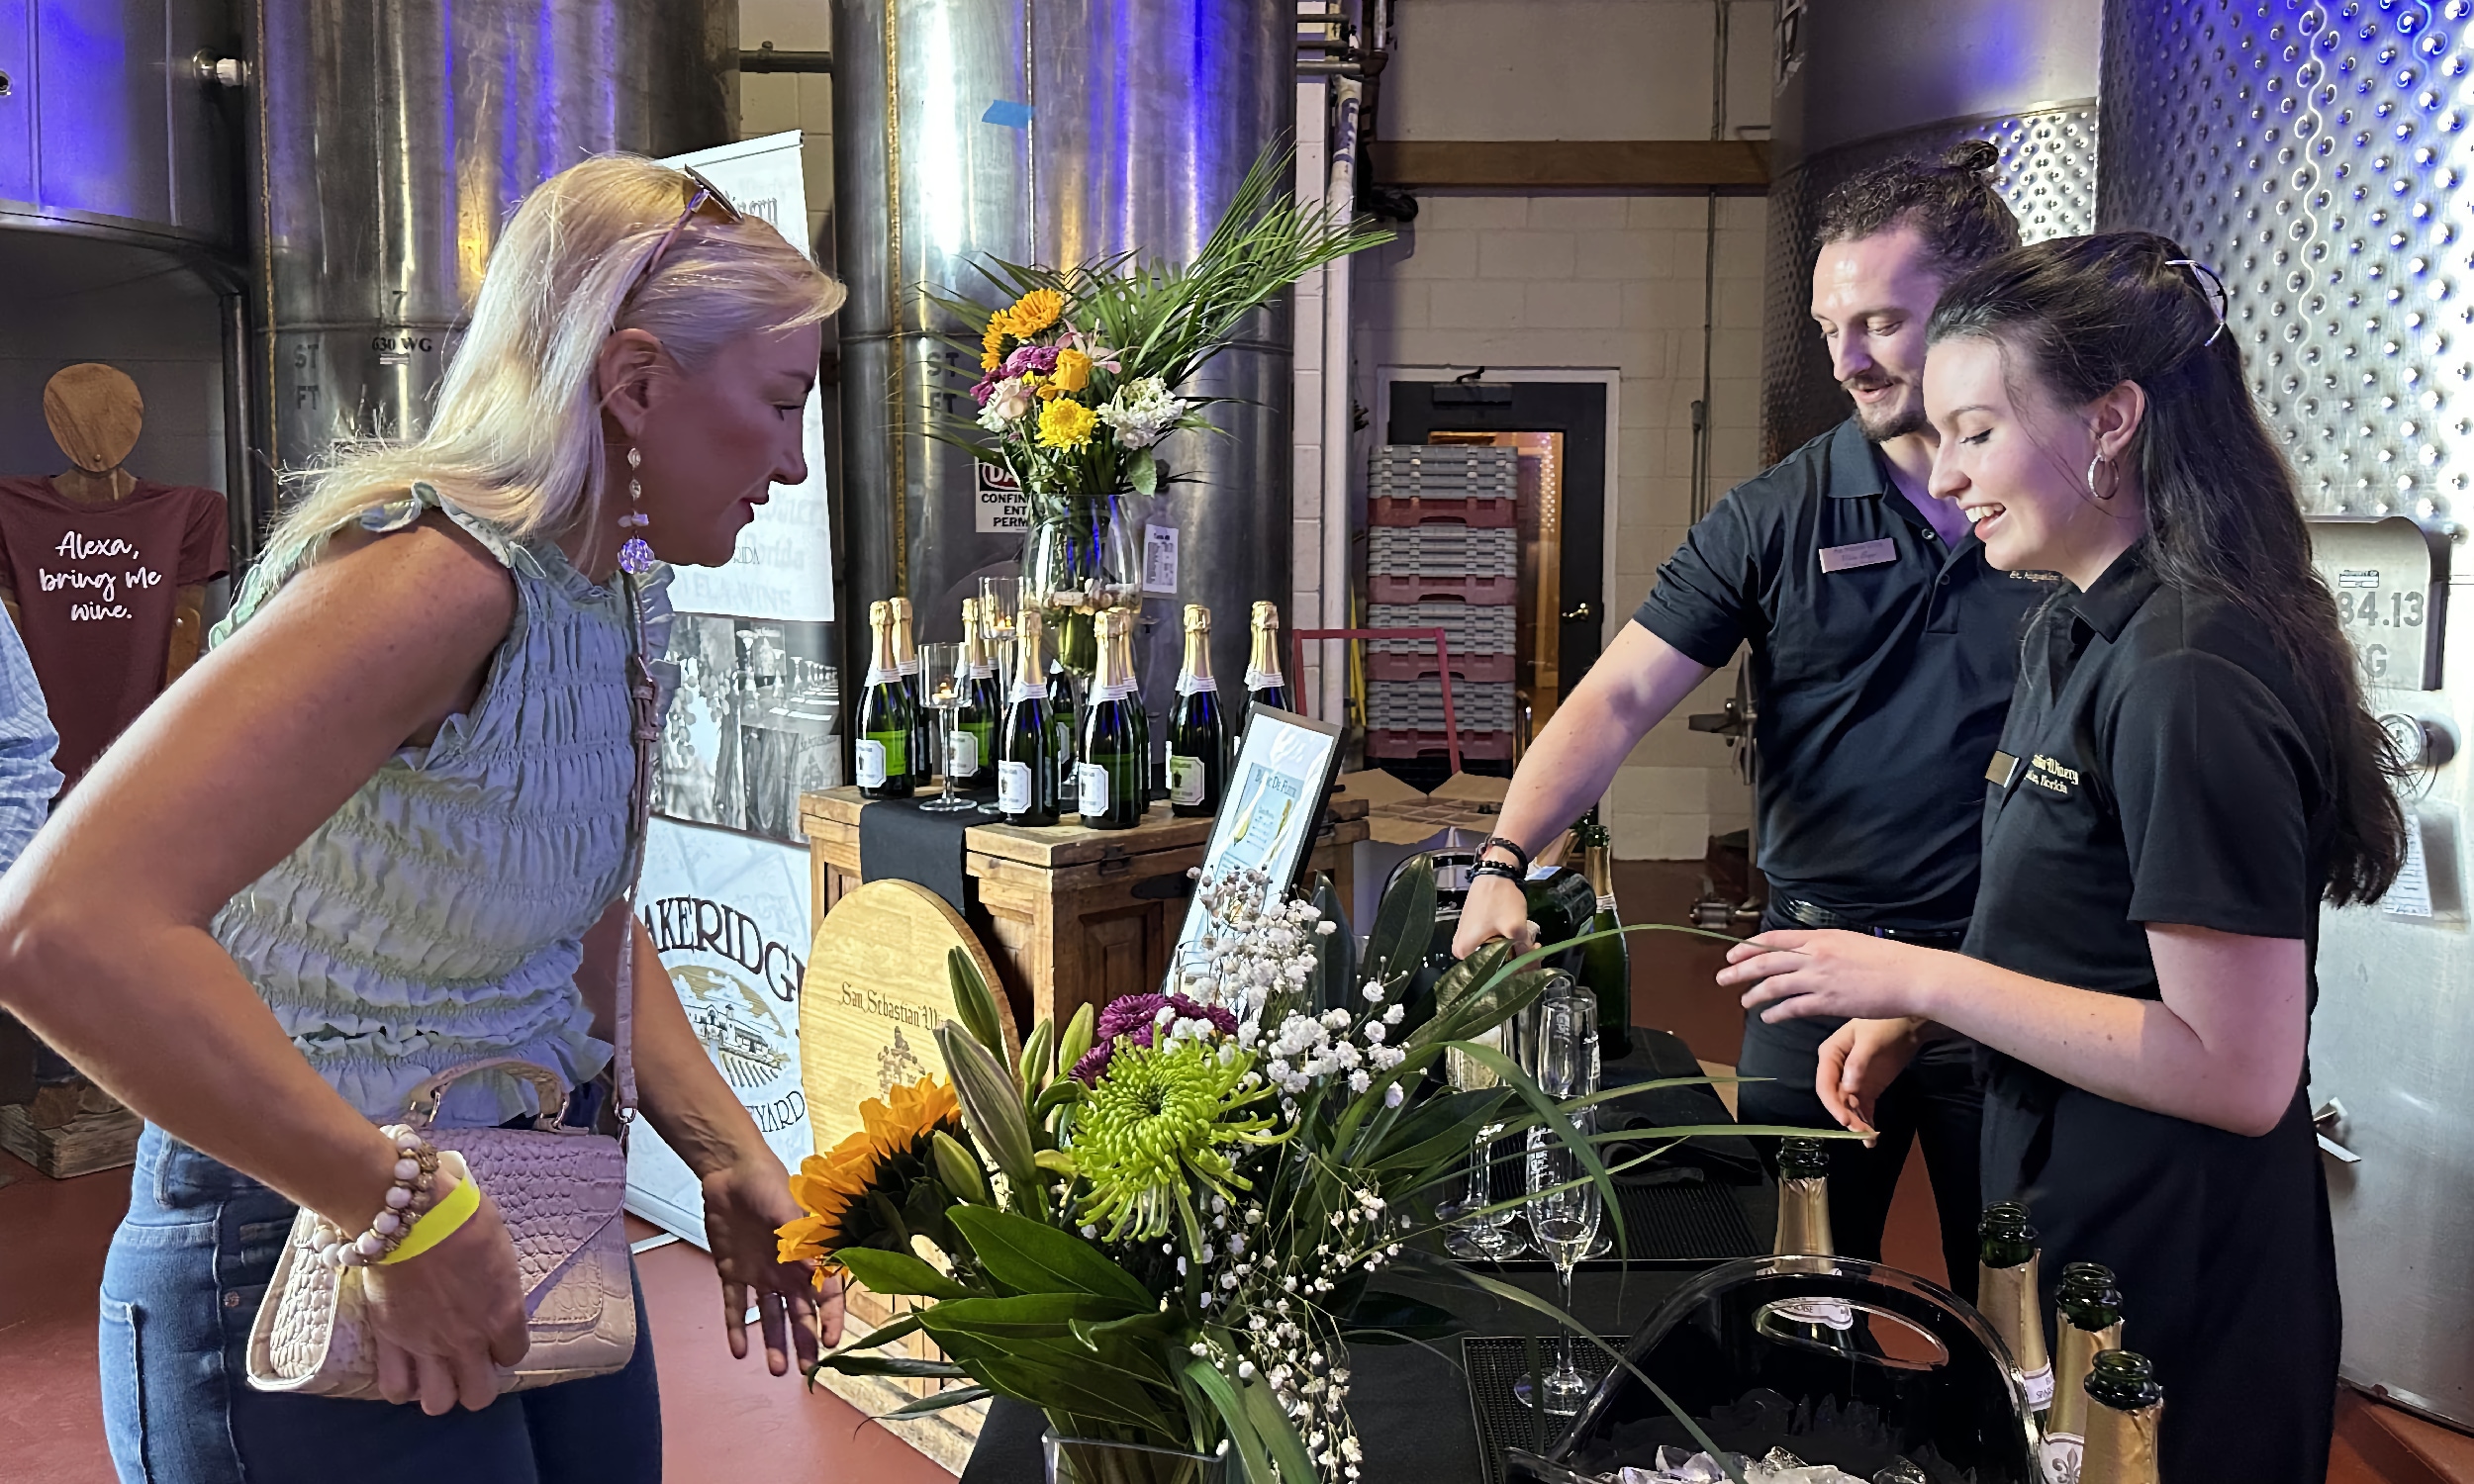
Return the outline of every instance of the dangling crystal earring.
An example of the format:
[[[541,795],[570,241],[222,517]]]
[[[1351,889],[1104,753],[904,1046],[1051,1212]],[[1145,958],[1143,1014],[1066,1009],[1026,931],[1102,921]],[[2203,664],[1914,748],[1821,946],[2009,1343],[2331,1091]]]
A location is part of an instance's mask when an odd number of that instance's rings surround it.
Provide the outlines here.
[[[629,468],[629,510],[618,517],[618,522],[621,530],[640,530],[649,526],[649,516],[640,510],[641,487],[635,473],[641,465],[640,449],[630,446],[625,457]],[[618,554],[618,563],[621,570],[631,575],[641,575],[656,563],[656,555],[640,534],[630,534],[623,542]]]

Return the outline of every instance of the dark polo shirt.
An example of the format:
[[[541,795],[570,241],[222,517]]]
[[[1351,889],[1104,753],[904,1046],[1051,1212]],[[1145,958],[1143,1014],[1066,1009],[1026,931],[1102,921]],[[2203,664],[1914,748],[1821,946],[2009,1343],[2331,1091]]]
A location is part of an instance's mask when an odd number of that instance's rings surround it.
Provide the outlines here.
[[[1808,902],[1869,926],[1922,932],[1963,930],[1976,894],[1985,763],[1997,744],[2011,694],[2023,617],[2056,588],[2050,575],[2008,574],[1989,568],[1972,533],[1952,547],[1902,495],[1853,417],[1726,495],[1690,532],[1636,614],[1636,621],[1696,662],[1721,668],[1747,643],[1759,706],[1758,860],[1775,894]]]

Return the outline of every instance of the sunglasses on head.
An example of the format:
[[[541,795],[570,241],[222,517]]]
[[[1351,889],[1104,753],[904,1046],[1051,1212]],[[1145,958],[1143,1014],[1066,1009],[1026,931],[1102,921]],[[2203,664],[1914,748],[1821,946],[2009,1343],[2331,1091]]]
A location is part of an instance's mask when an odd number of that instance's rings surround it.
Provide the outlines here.
[[[692,166],[681,166],[681,172],[692,188],[686,208],[663,235],[638,272],[622,301],[633,296],[651,277],[685,229],[701,214],[709,214],[719,225],[734,226],[743,221],[743,215],[719,188]]]

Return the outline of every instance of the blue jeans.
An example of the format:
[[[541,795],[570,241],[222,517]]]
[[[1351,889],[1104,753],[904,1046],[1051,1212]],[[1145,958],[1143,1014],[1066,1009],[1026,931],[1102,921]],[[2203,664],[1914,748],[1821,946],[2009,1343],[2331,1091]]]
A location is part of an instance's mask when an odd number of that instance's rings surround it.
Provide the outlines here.
[[[508,1395],[483,1410],[428,1417],[418,1406],[259,1392],[247,1386],[247,1337],[297,1209],[280,1195],[148,1125],[138,1146],[130,1211],[109,1248],[101,1294],[100,1371],[109,1449],[123,1484],[384,1484],[394,1480],[463,1484],[657,1484],[661,1474],[661,1427],[652,1348],[637,1285],[637,1343],[632,1362],[619,1373]]]

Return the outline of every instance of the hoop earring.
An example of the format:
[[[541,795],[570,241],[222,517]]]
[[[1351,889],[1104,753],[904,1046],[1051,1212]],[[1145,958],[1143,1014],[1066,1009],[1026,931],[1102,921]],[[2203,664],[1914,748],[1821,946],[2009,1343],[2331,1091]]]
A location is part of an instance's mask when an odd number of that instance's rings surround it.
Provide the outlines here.
[[[2100,493],[2096,487],[2096,470],[2109,461],[2100,452],[2092,459],[2087,472],[2087,484],[2091,498],[2100,502],[2110,501],[2118,491],[2118,476],[2112,492]]]
[[[641,487],[635,473],[641,465],[640,449],[630,446],[625,456],[630,472],[628,484],[629,510],[617,518],[621,531],[638,531],[649,526],[649,516],[640,510]],[[641,575],[655,565],[656,557],[648,542],[639,534],[629,534],[617,554],[619,568],[631,576]]]

